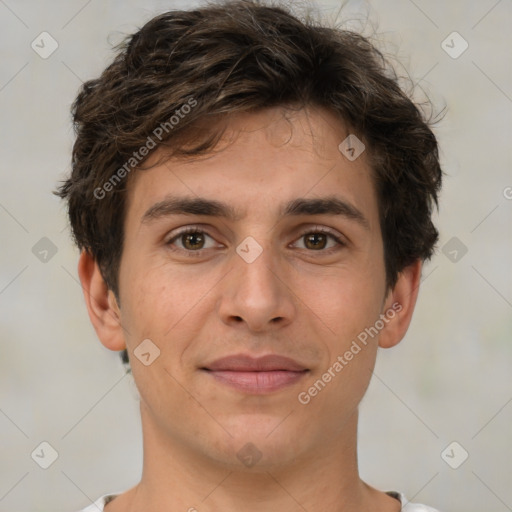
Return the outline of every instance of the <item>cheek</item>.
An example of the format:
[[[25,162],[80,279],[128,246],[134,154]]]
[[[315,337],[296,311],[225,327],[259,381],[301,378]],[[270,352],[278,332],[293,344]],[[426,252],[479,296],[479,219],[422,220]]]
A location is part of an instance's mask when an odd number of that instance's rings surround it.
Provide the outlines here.
[[[169,266],[155,260],[153,254],[139,253],[127,255],[122,274],[124,279],[124,291],[133,314],[132,320],[145,322],[151,317],[152,324],[161,313],[166,312],[160,319],[165,319],[179,313],[181,303],[179,299],[180,291],[186,290],[180,281],[180,272],[170,272]]]
[[[334,351],[335,356],[323,370],[320,374],[312,375],[310,381],[300,390],[301,394],[297,398],[300,404],[297,409],[305,419],[305,425],[314,424],[313,419],[322,418],[322,429],[319,434],[322,441],[326,439],[336,439],[340,432],[357,411],[359,405],[369,385],[375,361],[376,351],[376,346],[361,347],[360,352],[351,355],[349,360],[345,354],[351,345],[343,347],[347,350]],[[313,429],[312,435],[317,435]],[[342,363],[338,359],[340,355]],[[307,426],[303,429],[307,432]]]
[[[384,276],[370,271],[360,272],[352,268],[334,278],[322,280],[321,292],[314,293],[310,290],[307,303],[316,312],[321,320],[318,324],[323,331],[318,333],[318,338],[323,340],[326,356],[321,367],[312,376],[307,386],[314,386],[305,392],[319,393],[314,400],[316,404],[308,411],[313,414],[319,413],[326,408],[332,412],[333,425],[340,425],[344,420],[347,411],[354,410],[364,395],[370,381],[377,353],[378,337],[374,335],[374,331],[368,331],[379,318],[381,305],[384,293]]]
[[[368,326],[372,325],[379,317],[381,305],[384,297],[384,275],[363,265],[360,270],[353,266],[320,275],[310,276],[302,279],[301,292],[306,309],[314,313],[325,330],[325,334],[330,341],[329,345],[333,344],[341,348]]]
[[[175,315],[179,314],[175,307],[169,307],[170,303],[176,302],[171,295],[173,289],[165,279],[161,279],[158,272],[151,272],[142,270],[147,266],[126,261],[120,274],[123,284],[121,299],[121,319],[125,333],[125,338],[131,357],[143,340],[149,339],[161,350],[163,349],[162,334],[173,325]]]
[[[181,363],[182,354],[194,340],[202,324],[197,317],[204,317],[206,311],[211,312],[211,291],[218,279],[214,276],[210,279],[204,276],[188,274],[167,264],[153,265],[126,266],[125,285],[121,311],[123,324],[126,328],[126,341],[132,353],[144,339],[150,338],[161,351],[160,364],[165,360],[165,365],[174,371]],[[139,271],[145,267],[150,267],[145,271]]]
[[[177,408],[181,408],[187,396],[173,377],[180,378],[175,369],[180,366],[180,355],[184,349],[186,336],[182,339],[182,326],[181,322],[189,308],[187,301],[183,301],[178,287],[163,277],[162,270],[142,272],[137,275],[127,272],[121,311],[127,346],[130,354],[132,373],[142,401],[158,417],[157,411],[169,411],[169,402],[180,404]]]

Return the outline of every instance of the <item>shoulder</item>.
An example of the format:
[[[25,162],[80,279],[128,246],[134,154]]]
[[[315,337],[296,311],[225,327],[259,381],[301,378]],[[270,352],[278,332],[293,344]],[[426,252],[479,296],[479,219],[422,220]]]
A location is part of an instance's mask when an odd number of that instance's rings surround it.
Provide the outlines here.
[[[438,510],[428,506],[416,503],[409,502],[405,496],[405,495],[399,492],[391,491],[386,493],[393,497],[394,497],[400,501],[402,505],[402,512],[439,512]]]
[[[108,494],[103,496],[99,498],[93,503],[84,509],[78,512],[102,512],[106,504],[107,504],[121,493],[114,493],[112,494]]]
[[[389,491],[387,494],[399,500],[403,506],[402,508],[402,512],[439,512],[438,510],[425,505],[409,502],[401,492]],[[87,507],[78,512],[101,512],[104,510],[104,506],[120,494],[116,493],[114,494],[104,495]]]

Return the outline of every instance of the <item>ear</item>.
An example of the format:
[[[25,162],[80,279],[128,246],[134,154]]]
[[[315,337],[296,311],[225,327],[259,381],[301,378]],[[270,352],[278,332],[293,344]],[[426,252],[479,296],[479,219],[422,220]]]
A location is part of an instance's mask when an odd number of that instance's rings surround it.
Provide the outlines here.
[[[384,309],[382,313],[388,318],[388,321],[380,333],[379,340],[379,346],[383,348],[390,348],[398,344],[405,335],[410,324],[418,295],[421,276],[422,260],[418,260],[407,267],[399,274],[398,279],[393,289],[389,291],[384,303]]]
[[[120,309],[114,294],[107,286],[96,261],[87,251],[82,251],[79,261],[78,267],[78,271],[90,320],[102,344],[107,348],[114,351],[119,351],[125,349],[126,345],[120,320]]]

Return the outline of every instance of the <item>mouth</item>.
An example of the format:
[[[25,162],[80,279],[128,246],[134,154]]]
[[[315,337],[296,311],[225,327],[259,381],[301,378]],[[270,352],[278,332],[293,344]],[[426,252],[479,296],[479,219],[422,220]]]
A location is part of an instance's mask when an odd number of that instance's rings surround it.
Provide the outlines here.
[[[287,356],[269,355],[257,358],[242,354],[238,354],[217,360],[199,369],[208,374],[219,383],[249,394],[265,394],[280,390],[294,384],[303,378],[310,370]]]

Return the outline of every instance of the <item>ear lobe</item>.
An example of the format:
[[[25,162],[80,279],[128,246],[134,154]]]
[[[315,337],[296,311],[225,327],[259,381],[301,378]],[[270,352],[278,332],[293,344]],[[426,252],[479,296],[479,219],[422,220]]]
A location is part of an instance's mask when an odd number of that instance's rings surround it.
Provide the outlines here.
[[[385,301],[383,313],[390,319],[380,333],[379,338],[379,346],[383,348],[390,348],[398,344],[404,337],[410,324],[418,295],[421,276],[422,260],[417,260],[412,264],[405,268],[399,275],[397,282],[394,287],[389,293]]]
[[[82,251],[79,260],[78,267],[78,271],[90,320],[102,344],[107,348],[114,351],[119,351],[125,349],[126,345],[120,320],[121,316],[119,307],[114,294],[108,287],[94,258],[86,251]]]

